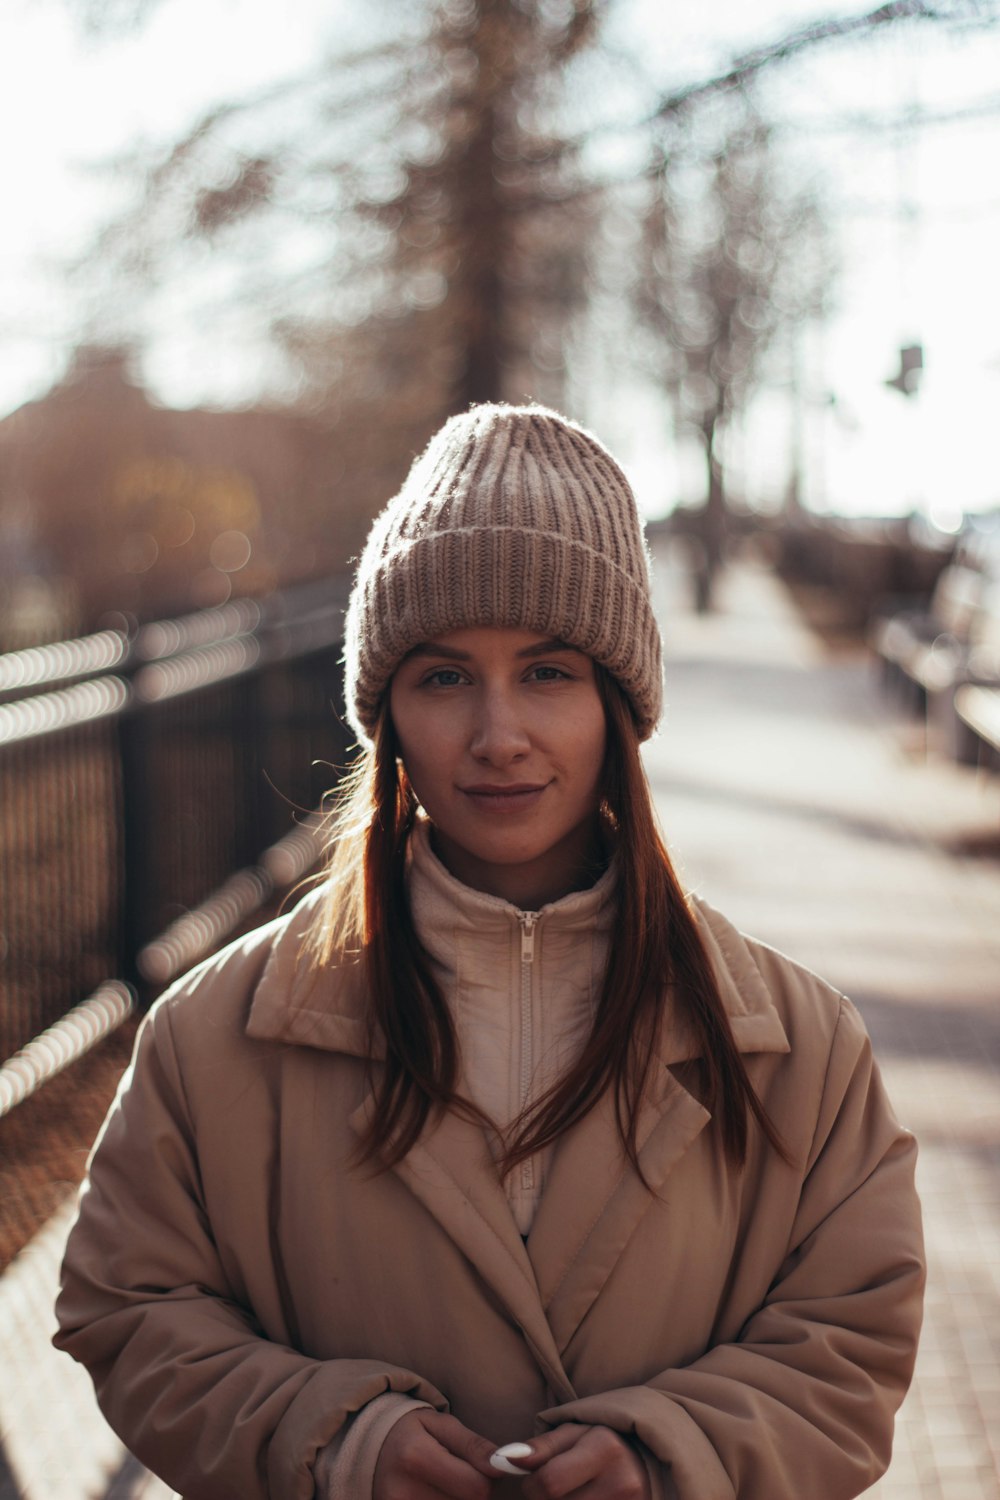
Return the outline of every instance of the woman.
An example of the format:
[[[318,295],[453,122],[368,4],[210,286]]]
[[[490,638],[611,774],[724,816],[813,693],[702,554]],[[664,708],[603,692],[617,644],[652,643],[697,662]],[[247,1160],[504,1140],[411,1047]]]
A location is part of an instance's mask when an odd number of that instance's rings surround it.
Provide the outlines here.
[[[359,567],[347,622],[348,713],[365,749],[341,806],[330,877],[292,913],[210,959],[160,1001],[143,1026],[133,1067],[96,1148],[65,1262],[57,1342],[90,1368],[106,1415],[131,1450],[190,1499],[476,1500],[519,1494],[526,1500],[844,1500],[868,1487],[888,1463],[893,1417],[911,1374],[923,1278],[912,1138],[892,1118],[859,1016],[835,991],[681,892],[658,834],[638,751],[660,716],[661,664],[641,528],[625,475],[593,436],[543,408],[478,407],[446,424],[375,525]]]

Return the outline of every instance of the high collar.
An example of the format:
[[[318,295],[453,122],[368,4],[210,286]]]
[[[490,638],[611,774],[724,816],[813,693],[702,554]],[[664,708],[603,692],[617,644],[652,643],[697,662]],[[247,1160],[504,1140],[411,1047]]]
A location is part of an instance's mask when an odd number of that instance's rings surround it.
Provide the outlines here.
[[[594,884],[549,903],[530,914],[502,898],[469,887],[452,875],[434,852],[428,820],[420,818],[414,826],[408,846],[407,883],[414,926],[427,951],[448,971],[453,965],[453,938],[456,933],[471,933],[486,936],[506,936],[516,929],[526,915],[534,915],[547,932],[554,930],[568,934],[595,931],[609,933],[614,921],[615,864],[613,860]]]

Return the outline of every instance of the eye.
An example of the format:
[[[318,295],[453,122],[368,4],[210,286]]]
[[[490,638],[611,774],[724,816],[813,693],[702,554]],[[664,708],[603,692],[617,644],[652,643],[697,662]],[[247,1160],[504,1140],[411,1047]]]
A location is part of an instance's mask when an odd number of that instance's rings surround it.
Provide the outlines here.
[[[562,668],[549,664],[539,664],[532,669],[529,675],[531,680],[542,682],[569,680],[571,674]]]
[[[462,675],[457,669],[449,667],[441,667],[429,672],[422,680],[422,686],[443,687],[450,687],[459,685],[462,680]]]

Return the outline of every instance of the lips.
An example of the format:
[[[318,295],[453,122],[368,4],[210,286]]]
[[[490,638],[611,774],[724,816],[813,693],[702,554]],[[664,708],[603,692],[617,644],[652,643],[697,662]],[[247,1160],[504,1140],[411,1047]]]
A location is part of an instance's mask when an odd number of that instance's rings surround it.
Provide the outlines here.
[[[548,783],[505,785],[480,784],[459,788],[472,804],[482,811],[496,813],[508,813],[527,809],[535,804],[547,788]]]

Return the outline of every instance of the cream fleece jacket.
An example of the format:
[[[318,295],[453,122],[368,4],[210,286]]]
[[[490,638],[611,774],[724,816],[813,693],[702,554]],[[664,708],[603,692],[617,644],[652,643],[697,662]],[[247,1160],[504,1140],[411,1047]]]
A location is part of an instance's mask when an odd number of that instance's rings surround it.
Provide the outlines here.
[[[419,821],[411,838],[408,883],[415,928],[433,961],[435,976],[450,1007],[460,1049],[460,1091],[494,1123],[492,1150],[499,1155],[501,1134],[575,1063],[592,1028],[613,918],[614,872],[610,867],[592,887],[573,893],[534,912],[523,912],[505,900],[468,888],[449,873],[433,852],[427,821]],[[552,1154],[552,1147],[517,1168],[504,1182],[516,1224],[523,1237],[529,1233]]]

